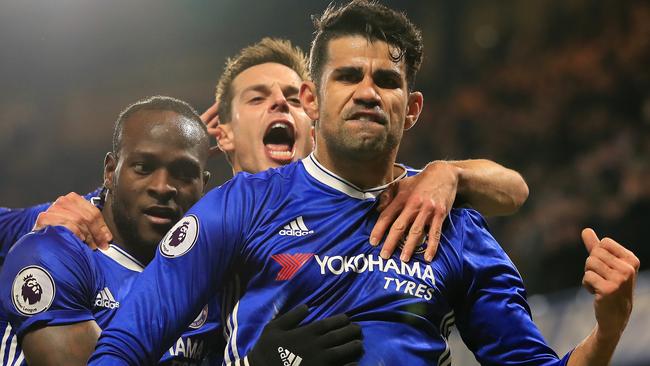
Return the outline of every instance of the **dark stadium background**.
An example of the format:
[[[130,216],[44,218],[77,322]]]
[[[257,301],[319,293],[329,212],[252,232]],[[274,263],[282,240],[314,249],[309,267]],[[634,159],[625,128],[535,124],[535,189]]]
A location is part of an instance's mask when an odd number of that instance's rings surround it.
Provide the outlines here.
[[[578,235],[583,226],[593,226],[599,234],[611,236],[633,249],[642,261],[642,269],[650,267],[650,3],[646,1],[584,0],[451,0],[387,1],[391,6],[405,10],[424,32],[425,60],[418,77],[418,87],[426,95],[423,116],[403,142],[400,160],[415,167],[434,159],[490,158],[521,172],[530,186],[530,199],[516,216],[489,220],[494,233],[522,272],[530,294],[544,294],[556,304],[576,296],[586,255]],[[270,1],[92,1],[74,0],[36,1],[3,0],[0,4],[0,206],[19,207],[50,200],[69,191],[88,192],[100,184],[104,153],[110,149],[112,124],[121,109],[137,99],[158,93],[185,99],[201,112],[212,103],[214,87],[226,57],[264,36],[287,37],[307,50],[312,30],[309,15],[320,12],[328,2],[298,0]],[[643,273],[634,315],[635,323],[650,324],[650,277]],[[212,163],[213,184],[226,180],[231,171],[221,156]],[[648,350],[640,356],[619,359],[620,365],[648,364]],[[650,342],[645,331],[636,336],[626,336],[624,342]],[[581,312],[590,309],[589,297]]]

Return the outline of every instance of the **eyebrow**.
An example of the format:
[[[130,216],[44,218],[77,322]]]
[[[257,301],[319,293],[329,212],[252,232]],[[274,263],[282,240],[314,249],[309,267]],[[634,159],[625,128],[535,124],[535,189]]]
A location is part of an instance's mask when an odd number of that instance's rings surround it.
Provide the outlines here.
[[[266,84],[256,84],[243,89],[241,92],[242,95],[247,92],[252,91],[263,93],[269,93],[270,87]],[[292,85],[281,85],[280,87],[284,95],[291,95],[299,93],[299,88]]]
[[[402,74],[394,70],[390,69],[381,69],[374,72],[373,77],[384,77],[395,78],[401,80],[402,80]]]
[[[361,67],[357,66],[342,66],[338,68],[337,68],[333,71],[333,75],[337,76],[341,75],[352,74],[361,73],[362,71]]]
[[[131,153],[131,159],[136,158],[152,160],[158,162],[162,160],[157,154],[146,151],[136,150]],[[198,159],[194,159],[187,156],[181,156],[174,159],[171,163],[174,164],[184,164],[193,165],[200,169],[200,164]]]
[[[388,68],[384,68],[386,69],[381,69],[374,71],[372,76],[373,78],[380,77],[386,78],[386,77],[390,78],[394,78],[402,80],[402,74],[395,70]],[[332,74],[335,76],[346,75],[351,75],[363,72],[362,68],[358,66],[342,66],[334,70]]]

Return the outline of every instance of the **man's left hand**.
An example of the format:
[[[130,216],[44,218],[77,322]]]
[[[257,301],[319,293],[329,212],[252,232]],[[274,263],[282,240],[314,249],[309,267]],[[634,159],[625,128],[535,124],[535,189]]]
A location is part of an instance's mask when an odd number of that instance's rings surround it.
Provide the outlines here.
[[[389,227],[390,229],[382,248],[380,256],[385,259],[390,257],[400,242],[407,239],[402,249],[400,259],[405,262],[410,260],[414,251],[423,241],[424,237],[428,234],[428,242],[424,257],[429,263],[435,255],[439,244],[443,222],[453,206],[457,191],[459,178],[459,169],[453,165],[442,161],[437,161],[427,165],[420,173],[414,176],[405,178],[395,183],[382,193],[378,209],[381,213],[370,235],[370,243],[377,246]]]

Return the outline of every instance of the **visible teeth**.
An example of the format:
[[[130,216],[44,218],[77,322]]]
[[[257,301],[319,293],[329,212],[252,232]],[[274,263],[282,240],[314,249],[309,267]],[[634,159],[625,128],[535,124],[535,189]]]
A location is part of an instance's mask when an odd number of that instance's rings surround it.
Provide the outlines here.
[[[371,121],[370,117],[368,116],[361,116],[357,119],[359,120],[364,121]]]
[[[278,157],[291,157],[292,153],[291,151],[269,151],[270,155]]]
[[[274,123],[271,127],[272,128],[281,128],[288,129],[288,126],[287,125],[283,123],[277,122],[278,123]]]

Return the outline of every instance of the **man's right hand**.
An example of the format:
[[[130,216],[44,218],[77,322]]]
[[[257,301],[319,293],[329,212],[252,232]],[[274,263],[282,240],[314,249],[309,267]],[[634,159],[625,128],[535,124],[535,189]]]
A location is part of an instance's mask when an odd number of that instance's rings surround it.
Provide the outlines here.
[[[34,230],[39,230],[47,226],[63,226],[67,228],[88,245],[92,249],[100,248],[107,249],[113,237],[104,220],[100,210],[91,203],[76,193],[72,192],[64,196],[61,196],[45,211],[39,214],[35,223]]]
[[[200,117],[201,121],[206,125],[209,135],[216,139],[217,127],[220,122],[218,112],[219,102],[217,101],[204,112]],[[216,146],[209,147],[209,156],[211,157],[220,153],[221,151],[217,144]]]
[[[337,315],[300,326],[301,321],[305,319],[309,313],[308,306],[301,305],[269,322],[265,327],[259,339],[247,356],[250,366],[280,366],[293,363],[295,359],[302,358],[302,365],[317,366],[356,365],[363,354],[362,335],[360,326],[350,322],[349,318],[344,314]]]
[[[583,279],[583,285],[595,296],[594,305],[599,334],[618,341],[629,319],[633,304],[633,294],[640,263],[639,259],[630,251],[615,241],[609,238],[600,240],[592,229],[583,229],[582,234],[582,239],[589,253],[585,266],[585,273]]]

